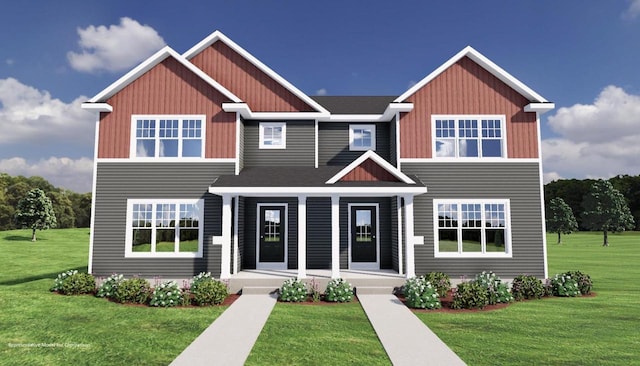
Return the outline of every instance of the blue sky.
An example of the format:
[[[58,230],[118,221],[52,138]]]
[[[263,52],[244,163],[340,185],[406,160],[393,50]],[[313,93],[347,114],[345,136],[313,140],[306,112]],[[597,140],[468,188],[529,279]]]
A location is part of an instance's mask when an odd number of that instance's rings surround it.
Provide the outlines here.
[[[426,1],[192,1],[178,7],[174,1],[120,1],[96,2],[86,1],[20,1],[4,3],[0,21],[0,170],[11,174],[40,175],[61,186],[82,192],[90,190],[94,135],[93,115],[78,109],[80,103],[93,96],[165,44],[182,53],[214,31],[218,29],[308,95],[399,95],[469,44],[556,105],[556,109],[542,116],[544,179],[599,177],[640,173],[640,72],[640,0],[593,1],[589,0],[549,1],[544,0]]]

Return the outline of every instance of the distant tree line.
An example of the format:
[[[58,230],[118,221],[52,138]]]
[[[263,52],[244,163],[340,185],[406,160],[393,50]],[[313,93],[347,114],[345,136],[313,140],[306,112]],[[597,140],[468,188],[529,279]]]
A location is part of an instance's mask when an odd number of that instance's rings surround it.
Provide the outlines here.
[[[51,201],[56,218],[58,228],[89,227],[91,216],[91,193],[78,193],[61,188],[57,188],[43,178],[38,176],[27,177],[21,176],[11,176],[5,173],[0,173],[0,230],[8,230],[18,228],[15,222],[15,214],[20,200],[30,191],[37,188],[42,190]]]

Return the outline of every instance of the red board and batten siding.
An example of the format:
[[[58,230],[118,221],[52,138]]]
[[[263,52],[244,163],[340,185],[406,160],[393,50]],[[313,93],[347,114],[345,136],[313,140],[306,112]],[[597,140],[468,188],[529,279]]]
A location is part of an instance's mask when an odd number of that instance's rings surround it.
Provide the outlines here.
[[[431,118],[432,114],[498,114],[506,116],[507,126],[507,154],[509,158],[539,158],[536,118],[536,113],[525,113],[523,107],[531,102],[467,57],[464,57],[404,101],[414,103],[414,109],[408,113],[403,113],[400,120],[401,142],[401,149],[400,153],[402,158],[432,158]]]
[[[101,113],[98,149],[98,158],[129,158],[130,151],[131,114],[206,114],[205,158],[235,158],[235,122],[236,114],[222,111],[221,104],[230,100],[173,58],[168,58],[159,64],[107,100],[107,103],[114,107],[112,113]]]
[[[395,182],[400,181],[385,169],[370,159],[367,159],[358,166],[341,178],[340,181],[388,181]]]
[[[228,46],[222,42],[218,41],[195,56],[190,61],[246,103],[247,103],[253,112],[306,112],[315,110],[303,101]]]

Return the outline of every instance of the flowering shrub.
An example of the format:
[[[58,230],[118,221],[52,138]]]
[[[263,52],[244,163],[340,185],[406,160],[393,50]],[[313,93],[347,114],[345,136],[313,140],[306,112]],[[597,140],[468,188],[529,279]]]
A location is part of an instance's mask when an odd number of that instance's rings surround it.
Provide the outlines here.
[[[101,283],[97,291],[96,297],[100,297],[113,298],[115,295],[115,291],[120,283],[124,280],[124,276],[121,274],[113,274]]]
[[[119,302],[123,303],[127,302],[132,303],[138,303],[143,304],[147,302],[150,294],[150,284],[146,279],[140,278],[130,278],[132,279],[127,279],[120,282],[115,290],[114,299]]]
[[[554,296],[569,297],[575,297],[580,295],[580,290],[577,281],[570,276],[565,274],[556,274],[551,280],[550,282],[552,290]]]
[[[593,284],[591,279],[589,275],[582,273],[579,271],[568,271],[562,275],[570,277],[577,282],[579,290],[582,295],[586,295],[591,293],[591,289]]]
[[[447,293],[451,288],[450,277],[446,274],[442,272],[428,272],[424,277],[425,280],[431,283],[431,285],[435,288],[437,292],[439,297],[446,297]]]
[[[483,271],[482,273],[476,275],[474,280],[472,281],[484,288],[488,296],[488,304],[493,305],[499,303],[505,303],[512,302],[514,299],[507,285],[502,283],[500,278],[492,272],[488,272]]]
[[[293,278],[285,281],[281,287],[279,291],[279,300],[286,302],[301,302],[306,300],[307,296],[307,292],[305,284],[301,281],[297,279]]]
[[[217,305],[222,303],[228,295],[228,289],[225,284],[210,277],[210,273],[208,276],[204,276],[198,280],[194,280],[189,291],[191,292],[194,303],[200,306],[211,305]]]
[[[61,292],[64,281],[69,277],[73,275],[78,273],[78,271],[76,270],[70,270],[65,272],[58,274],[57,278],[55,279],[54,284],[51,288],[50,291],[54,291]]]
[[[407,306],[412,308],[433,309],[437,309],[441,308],[441,303],[438,295],[437,288],[427,281],[425,276],[409,278],[403,287],[403,292],[405,296]]]
[[[315,278],[315,277],[311,279],[310,286],[312,301],[315,302],[319,302],[320,300],[320,296],[321,294],[319,289],[319,285]]]
[[[526,299],[539,299],[546,295],[545,292],[545,288],[542,281],[531,275],[519,275],[514,278],[512,285],[511,292],[515,300],[520,301]]]
[[[490,303],[488,293],[484,287],[474,281],[464,282],[457,285],[453,295],[453,301],[451,305],[452,309],[462,309],[483,308]]]
[[[182,292],[175,281],[170,281],[159,284],[154,290],[149,304],[152,306],[163,307],[170,307],[180,305],[182,302]]]
[[[95,280],[94,276],[90,274],[86,273],[74,273],[63,280],[62,286],[59,292],[66,295],[73,295],[93,293],[96,287]]]
[[[325,300],[331,302],[350,302],[353,298],[353,289],[350,283],[346,282],[342,277],[337,279],[333,279],[328,282],[325,292]]]
[[[191,283],[191,287],[196,286],[199,282],[204,281],[211,279],[212,279],[211,273],[209,272],[202,272],[195,276],[193,277]]]

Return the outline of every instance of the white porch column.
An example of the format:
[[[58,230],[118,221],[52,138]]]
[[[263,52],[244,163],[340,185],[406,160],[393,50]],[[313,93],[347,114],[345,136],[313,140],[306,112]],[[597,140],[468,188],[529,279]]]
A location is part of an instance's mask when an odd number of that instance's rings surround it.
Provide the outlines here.
[[[415,268],[414,245],[414,218],[413,199],[413,195],[404,195],[405,211],[404,219],[405,223],[405,236],[406,256],[406,278],[415,277]]]
[[[340,277],[340,231],[339,222],[340,224],[339,215],[339,196],[331,196],[331,225],[332,231],[331,252],[332,254],[331,277],[335,279]]]
[[[307,224],[306,205],[306,201],[307,197],[303,195],[298,196],[298,276],[296,276],[300,279],[306,278],[306,228]]]
[[[231,277],[231,249],[232,227],[232,195],[222,195],[222,235],[221,258],[221,268],[220,279],[227,279]]]

